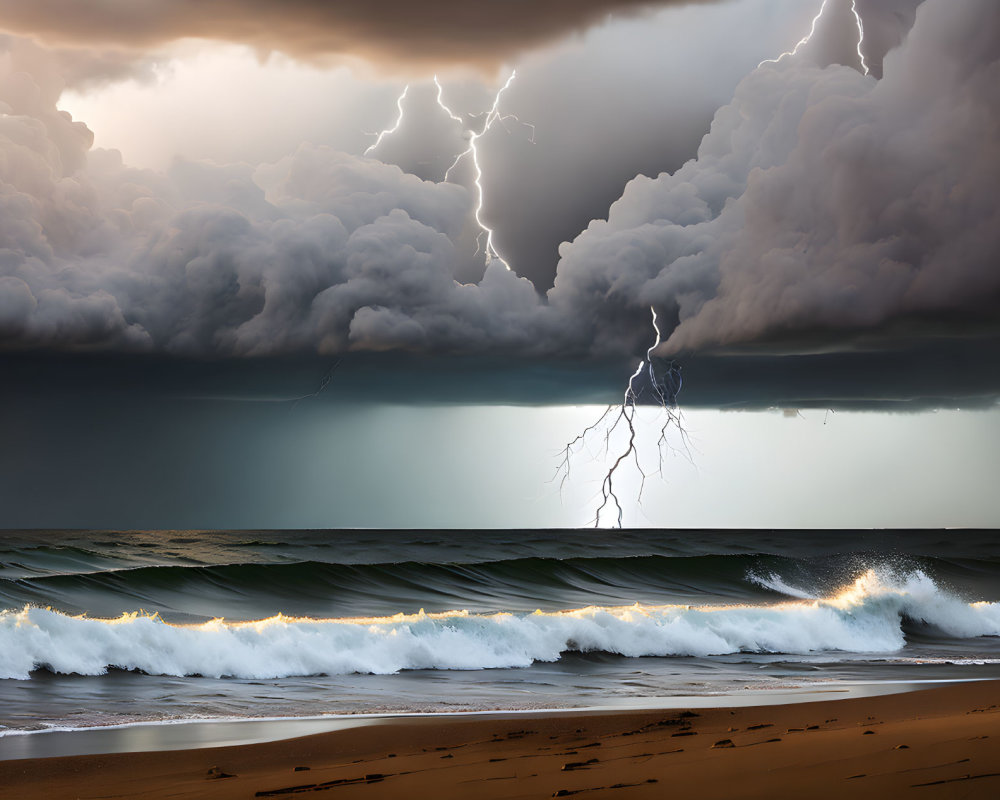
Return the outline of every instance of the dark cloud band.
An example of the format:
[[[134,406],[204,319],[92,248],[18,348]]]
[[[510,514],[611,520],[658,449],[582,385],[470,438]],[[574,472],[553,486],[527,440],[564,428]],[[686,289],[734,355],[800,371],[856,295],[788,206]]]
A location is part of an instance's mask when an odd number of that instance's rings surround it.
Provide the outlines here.
[[[28,4],[19,0],[0,0],[0,28],[61,45],[122,47],[130,49],[151,49],[173,40],[191,37],[230,41],[307,58],[346,54],[437,66],[454,63],[493,67],[532,47],[594,24],[611,12],[635,12],[651,7],[713,0],[489,0],[478,2],[451,0],[417,3],[404,0],[337,0],[287,0],[281,3],[270,0],[95,0],[83,4],[74,0],[40,0]]]
[[[299,403],[354,404],[580,406],[618,403],[636,362],[623,359],[524,358],[487,355],[446,357],[398,353],[354,353],[326,359],[313,356],[242,359],[192,359],[142,355],[40,353],[0,355],[0,372],[5,379],[0,391],[0,405],[22,406],[40,397],[64,396],[98,404],[109,398],[149,398],[175,405],[183,402],[269,404],[291,408]],[[899,339],[891,348],[799,355],[753,352],[693,356],[680,361],[684,382],[677,400],[682,409],[709,408],[739,410],[782,408],[849,410],[919,411],[938,408],[989,408],[1000,402],[1000,334],[975,338],[940,338],[907,342]],[[653,398],[638,381],[634,388],[644,397]]]

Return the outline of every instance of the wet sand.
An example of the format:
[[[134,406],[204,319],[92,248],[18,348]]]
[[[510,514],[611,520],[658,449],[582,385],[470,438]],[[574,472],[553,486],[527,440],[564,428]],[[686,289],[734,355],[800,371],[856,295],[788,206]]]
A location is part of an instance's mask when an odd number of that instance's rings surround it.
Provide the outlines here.
[[[771,706],[660,711],[588,712],[529,716],[396,718],[373,725],[272,742],[216,748],[0,761],[0,795],[24,800],[74,798],[388,798],[533,798],[561,796],[628,798],[658,798],[689,795],[701,799],[808,796],[812,798],[873,797],[1000,798],[1000,681],[956,684],[901,694]]]

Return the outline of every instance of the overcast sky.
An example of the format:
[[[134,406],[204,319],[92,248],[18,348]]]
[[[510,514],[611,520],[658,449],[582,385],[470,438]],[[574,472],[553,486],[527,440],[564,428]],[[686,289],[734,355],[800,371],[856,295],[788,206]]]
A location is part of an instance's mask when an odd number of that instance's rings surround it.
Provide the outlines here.
[[[779,444],[770,487],[810,453],[815,487],[774,515],[774,497],[707,511],[708,495],[769,497],[763,484],[747,495],[738,468],[713,468],[705,491],[686,485],[690,515],[706,524],[919,524],[912,504],[896,517],[889,511],[914,490],[928,497],[908,443],[924,423],[945,449],[964,489],[950,492],[956,525],[1000,518],[978,478],[996,464],[971,444],[996,433],[995,412],[927,418],[917,410],[991,408],[1000,394],[1000,9],[995,0],[522,0],[496,5],[442,0],[424,4],[0,0],[0,350],[8,377],[0,397],[17,445],[3,448],[12,524],[114,524],[108,495],[92,483],[138,457],[106,408],[156,408],[163,426],[192,424],[220,434],[179,438],[200,464],[199,447],[232,449],[231,403],[285,402],[321,388],[363,417],[378,475],[382,436],[413,411],[423,432],[413,446],[384,454],[403,475],[456,446],[444,419],[461,411],[489,426],[523,425],[524,439],[489,465],[505,475],[565,435],[544,409],[619,401],[638,362],[654,358],[638,380],[662,380],[672,359],[682,370],[688,408],[906,409],[906,416],[849,416],[836,441],[788,435],[799,419],[704,417],[712,441],[732,436],[731,466],[747,464],[738,430],[772,432]],[[121,518],[143,525],[246,525],[236,497],[269,472],[230,482],[202,517],[181,514],[180,480],[173,471],[121,478],[121,487],[144,510]],[[873,440],[870,419],[892,431],[883,494],[851,508],[820,502],[818,488],[840,469],[857,474],[852,454]],[[355,510],[324,511],[318,499],[268,524],[382,524],[370,497]],[[500,512],[494,524],[579,524],[585,500]],[[246,421],[241,447],[260,438],[300,436],[299,417]],[[60,447],[91,454],[99,468],[71,490],[72,474],[52,465]],[[453,518],[425,486],[414,524],[470,518],[457,499]],[[364,443],[333,450],[340,465],[369,457]],[[219,377],[206,397],[198,364],[215,363]],[[87,394],[88,374],[108,383],[100,404]],[[15,434],[25,414],[45,445]],[[93,443],[90,418],[101,418],[106,452]],[[635,524],[668,524],[665,504]],[[274,463],[275,445],[259,440],[258,458]],[[520,474],[496,498],[522,492]],[[518,404],[528,419],[489,406]],[[358,386],[369,375],[371,413]],[[309,475],[332,468],[310,457]]]

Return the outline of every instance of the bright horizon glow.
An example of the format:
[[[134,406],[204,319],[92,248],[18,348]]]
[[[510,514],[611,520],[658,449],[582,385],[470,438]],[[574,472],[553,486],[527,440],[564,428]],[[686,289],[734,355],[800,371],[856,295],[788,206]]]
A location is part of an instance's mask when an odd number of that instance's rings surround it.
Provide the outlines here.
[[[61,493],[59,506],[20,506],[8,519],[9,527],[150,529],[415,528],[463,529],[586,528],[592,525],[606,468],[603,439],[597,437],[576,453],[570,478],[561,494],[554,478],[563,446],[603,413],[605,406],[417,406],[302,402],[292,412],[270,403],[202,401],[183,412],[183,430],[174,416],[162,419],[163,434],[144,441],[110,431],[102,442],[119,456],[103,465],[101,473],[82,473],[43,448],[24,464],[19,482],[74,487]],[[661,481],[655,444],[663,419],[659,406],[636,406],[639,456],[648,475],[640,504],[636,502],[642,479],[632,464],[619,470],[615,486],[625,509],[623,527],[680,529],[859,528],[990,528],[1000,520],[1000,496],[994,485],[1000,470],[1000,409],[917,413],[738,411],[685,409],[681,393],[679,410],[690,451],[671,428]],[[125,432],[148,412],[133,404],[128,410],[107,409]],[[161,467],[154,482],[130,467],[153,450]],[[113,504],[99,502],[109,484],[121,488]],[[210,460],[191,462],[192,446],[214,454]],[[385,487],[391,487],[393,503],[385,503]],[[612,439],[610,453],[623,444]]]

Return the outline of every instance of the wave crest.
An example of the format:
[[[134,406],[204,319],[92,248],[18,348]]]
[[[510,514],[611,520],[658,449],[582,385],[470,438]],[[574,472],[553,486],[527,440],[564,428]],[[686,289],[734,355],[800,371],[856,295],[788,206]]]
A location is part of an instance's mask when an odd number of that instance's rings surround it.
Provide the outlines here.
[[[1000,634],[1000,603],[967,603],[943,590],[921,570],[898,576],[867,569],[851,585],[829,597],[770,605],[590,607],[558,612],[475,614],[462,611],[372,618],[316,619],[279,616],[251,622],[227,622],[221,618],[197,625],[170,625],[155,615],[131,613],[112,620],[77,617],[34,606],[0,612],[0,677],[26,679],[34,669],[90,675],[102,674],[112,667],[165,675],[269,679],[302,675],[364,673],[387,674],[410,669],[477,669],[525,667],[536,661],[557,661],[562,653],[602,651],[627,656],[709,656],[741,652],[808,653],[822,651],[893,653],[905,646],[904,620],[931,625],[949,637],[966,638]]]

